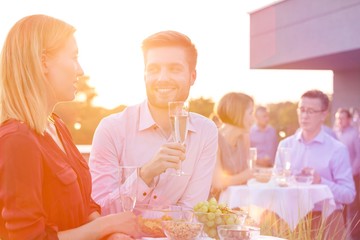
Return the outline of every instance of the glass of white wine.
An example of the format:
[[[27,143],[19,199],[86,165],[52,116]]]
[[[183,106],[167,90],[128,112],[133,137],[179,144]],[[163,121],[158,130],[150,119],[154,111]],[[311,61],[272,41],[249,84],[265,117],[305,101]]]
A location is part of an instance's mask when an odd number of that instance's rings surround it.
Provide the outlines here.
[[[138,187],[139,171],[139,167],[135,166],[120,166],[119,171],[119,193],[121,202],[122,210],[122,211],[127,212],[132,212],[135,206],[136,202]]]
[[[254,169],[256,167],[257,153],[257,148],[253,147],[251,147],[250,149],[249,147],[248,163],[248,165],[249,169]]]
[[[278,152],[279,150],[279,153],[280,163],[283,169],[287,171],[290,171],[291,165],[291,148],[289,147],[279,147]]]
[[[168,103],[169,116],[171,124],[173,140],[178,143],[185,144],[185,142],[187,135],[188,130],[187,127],[188,122],[189,110],[188,102],[184,101],[174,101]],[[189,175],[182,170],[182,162],[181,160],[179,169],[176,171],[175,175],[179,176],[188,175]]]
[[[279,147],[277,151],[277,157],[278,159],[276,165],[274,166],[275,178],[276,182],[281,186],[288,186],[291,175],[291,148],[287,147]]]

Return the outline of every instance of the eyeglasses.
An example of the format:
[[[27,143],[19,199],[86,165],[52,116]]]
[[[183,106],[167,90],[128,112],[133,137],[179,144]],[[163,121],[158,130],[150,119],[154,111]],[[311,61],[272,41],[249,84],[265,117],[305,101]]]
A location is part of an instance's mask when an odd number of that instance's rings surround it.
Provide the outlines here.
[[[311,116],[316,114],[317,113],[323,112],[326,110],[316,110],[309,108],[310,109],[306,109],[302,107],[298,108],[297,107],[297,112],[300,113],[304,114],[305,113]]]

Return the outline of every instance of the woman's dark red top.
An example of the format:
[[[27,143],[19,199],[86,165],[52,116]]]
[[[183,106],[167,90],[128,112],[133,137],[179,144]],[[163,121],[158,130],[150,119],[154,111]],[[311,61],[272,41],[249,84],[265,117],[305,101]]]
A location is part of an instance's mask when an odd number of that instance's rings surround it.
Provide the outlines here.
[[[64,153],[53,140],[49,134],[39,135],[32,130],[24,123],[14,120],[9,120],[3,123],[0,128],[0,239],[58,239],[56,232],[78,227],[86,223],[90,214],[95,211],[100,212],[100,208],[91,197],[92,183],[88,165],[74,144],[69,132],[64,123],[54,114],[55,124],[59,136],[65,149]]]

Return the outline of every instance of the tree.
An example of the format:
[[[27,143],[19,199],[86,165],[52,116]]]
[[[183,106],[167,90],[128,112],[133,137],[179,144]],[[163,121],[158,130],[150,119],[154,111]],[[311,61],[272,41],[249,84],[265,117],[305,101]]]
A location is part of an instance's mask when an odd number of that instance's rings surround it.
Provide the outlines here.
[[[206,99],[202,97],[201,97],[197,99],[190,99],[189,103],[191,112],[195,112],[200,114],[208,118],[213,111],[214,107],[214,102],[210,99]]]
[[[76,144],[91,144],[95,130],[101,119],[111,114],[123,111],[126,106],[122,105],[110,110],[103,108],[93,106],[92,101],[97,95],[95,89],[88,84],[89,76],[85,76],[80,79],[78,85],[78,93],[75,100],[76,101],[58,104],[55,109],[55,113],[60,116],[68,127]],[[297,103],[287,102],[272,104],[267,105],[270,111],[270,122],[279,133],[283,133],[282,138],[290,135],[294,133],[298,127],[297,115],[296,111]],[[208,99],[201,97],[199,98],[189,100],[190,111],[200,114],[206,117],[210,117],[211,113],[213,113],[215,104],[212,99]]]
[[[288,102],[281,102],[283,103],[271,104],[267,106],[269,110],[270,116],[270,123],[277,131],[280,135],[280,138],[284,138],[284,137],[292,135],[298,128],[299,127],[297,117],[297,113],[296,111],[298,103]]]
[[[60,116],[67,126],[76,144],[91,144],[93,135],[95,130],[101,119],[109,114],[109,111],[103,108],[99,107],[95,107],[91,104],[93,100],[97,95],[94,88],[89,86],[88,81],[90,79],[87,75],[79,79],[78,86],[78,92],[75,101],[71,102],[61,103],[56,106],[54,112]]]
[[[85,75],[81,77],[80,78],[78,82],[78,91],[76,101],[86,103],[87,106],[91,106],[93,100],[97,95],[94,87],[90,87],[88,83],[88,82],[90,79],[90,77]]]

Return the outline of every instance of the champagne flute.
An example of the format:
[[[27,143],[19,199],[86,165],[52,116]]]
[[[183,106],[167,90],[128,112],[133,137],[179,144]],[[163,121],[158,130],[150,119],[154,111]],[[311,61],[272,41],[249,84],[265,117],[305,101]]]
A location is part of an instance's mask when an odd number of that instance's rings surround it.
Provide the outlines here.
[[[253,147],[252,147],[250,148],[249,149],[248,164],[249,169],[254,169],[256,167],[257,153],[257,148]]]
[[[188,130],[187,129],[189,110],[188,103],[184,101],[176,101],[172,102],[168,103],[169,116],[171,124],[172,131],[172,135],[175,142],[179,143],[184,144],[186,139]],[[181,160],[179,169],[176,171],[175,175],[178,176],[189,175],[183,171],[182,168],[182,162]]]
[[[139,172],[139,168],[136,166],[120,166],[119,171],[120,176],[119,177],[119,193],[121,202],[122,210],[125,212],[132,212],[135,206],[136,202],[138,186]]]

